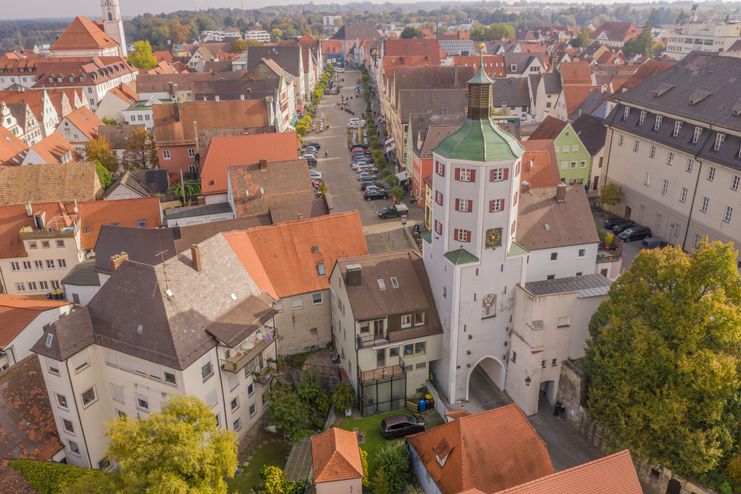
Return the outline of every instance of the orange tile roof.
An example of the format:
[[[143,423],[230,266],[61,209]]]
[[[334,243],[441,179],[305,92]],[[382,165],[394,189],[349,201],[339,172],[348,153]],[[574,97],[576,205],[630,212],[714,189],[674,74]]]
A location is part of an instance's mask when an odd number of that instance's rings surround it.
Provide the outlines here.
[[[45,138],[33,145],[29,150],[35,152],[40,158],[39,164],[61,164],[64,157],[67,153],[73,153],[75,149],[73,145],[68,142],[60,133],[55,131]]]
[[[528,182],[530,187],[541,187],[556,186],[560,181],[560,177],[554,145],[552,139],[533,139],[521,142],[526,151],[522,156],[522,172],[521,179]]]
[[[25,89],[20,91],[14,90],[6,90],[0,91],[0,101],[3,101],[8,104],[21,103],[27,103],[37,120],[42,124],[44,120],[43,110],[44,110],[44,90],[29,90]]]
[[[138,220],[146,220],[148,229],[162,226],[160,204],[157,196],[147,198],[141,198],[111,201],[98,201],[77,203],[81,220],[82,228],[81,236],[81,249],[90,250],[94,249],[101,227],[106,224],[114,224],[118,226],[138,227]]]
[[[95,164],[91,162],[74,162],[61,167],[54,163],[50,164],[39,164],[0,168],[0,205],[24,204],[27,200],[33,203],[45,203],[57,201],[91,201],[102,196],[101,186],[95,168]]]
[[[227,189],[228,166],[252,164],[258,163],[261,159],[265,159],[269,162],[295,160],[299,158],[297,136],[295,132],[284,132],[221,137],[214,137],[211,141],[202,166],[201,175],[202,191],[204,195],[225,193]]]
[[[119,47],[118,43],[106,34],[94,23],[89,18],[82,16],[76,16],[52,46],[52,51],[79,50],[114,48]]]
[[[486,74],[492,77],[506,77],[505,57],[502,55],[484,55],[484,67]],[[476,55],[469,56],[452,56],[452,65],[465,66],[471,66],[478,68],[480,61],[480,56]]]
[[[0,348],[5,348],[41,313],[48,310],[70,305],[68,301],[51,300],[30,296],[23,296],[0,294],[0,319],[3,323],[0,327]]]
[[[311,437],[313,473],[313,483],[329,482],[363,478],[363,472],[358,443],[356,433],[334,427]]]
[[[623,92],[633,88],[646,80],[662,72],[676,63],[674,61],[656,60],[649,60],[638,68],[630,77],[627,81],[620,86],[620,90]]]
[[[429,66],[440,66],[440,49],[439,40],[432,38],[420,38],[418,39],[388,39],[384,44],[384,55],[398,57],[417,56],[426,57]]]
[[[327,53],[338,53],[342,51],[342,45],[341,41],[337,40],[331,40],[327,39],[321,41],[321,45],[322,53],[326,54]]]
[[[427,57],[423,56],[384,56],[383,59],[384,74],[387,78],[392,76],[396,68],[401,67],[426,67],[432,65]]]
[[[590,35],[590,39],[596,39],[604,32],[608,40],[613,41],[626,41],[640,34],[641,30],[634,24],[629,22],[610,21],[603,23],[594,30]]]
[[[0,165],[16,166],[22,163],[24,152],[29,148],[26,144],[4,127],[0,126]]]
[[[565,85],[571,83],[592,84],[590,67],[588,62],[584,61],[576,61],[574,62],[564,62],[559,65],[558,69],[562,77],[563,83]]]
[[[566,86],[564,89],[564,94],[567,110],[567,114],[571,114],[586,100],[590,93],[598,89],[596,86]]]
[[[513,404],[477,414],[465,416],[422,433],[408,437],[407,441],[415,450],[430,476],[443,494],[452,494],[474,488],[489,493],[515,486],[554,473],[553,467],[544,442],[538,435],[521,410]],[[443,466],[438,462],[438,458],[444,459]]]
[[[604,493],[617,494],[639,494],[643,493],[629,450],[625,450],[563,471],[561,471],[500,492],[497,494],[549,494],[558,493],[581,494],[600,494]]]
[[[138,95],[129,85],[125,84],[120,84],[120,85],[109,90],[109,92],[116,96],[123,101],[132,104],[138,101]]]
[[[154,51],[153,54],[159,63],[160,62],[172,62],[173,58],[171,53],[172,52],[164,50],[166,51]]]
[[[341,258],[367,255],[368,251],[358,211],[351,211],[282,223],[277,225],[251,228],[245,231],[233,232],[224,235],[241,261],[244,267],[253,277],[261,290],[266,292],[275,298],[280,298],[327,289],[329,288],[329,275],[336,261]],[[325,275],[319,275],[317,268],[318,263],[324,263]]]
[[[76,127],[90,140],[95,139],[98,133],[97,132],[98,126],[102,124],[102,122],[91,110],[86,107],[81,107],[74,110],[64,117],[72,124]]]

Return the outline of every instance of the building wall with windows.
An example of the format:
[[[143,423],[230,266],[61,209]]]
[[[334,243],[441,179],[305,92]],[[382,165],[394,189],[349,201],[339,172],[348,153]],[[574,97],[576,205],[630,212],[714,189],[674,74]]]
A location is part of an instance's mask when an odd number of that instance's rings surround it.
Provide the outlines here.
[[[554,145],[556,154],[560,177],[569,185],[584,184],[588,184],[590,180],[591,160],[591,156],[577,135],[572,126],[568,124],[554,141]]]
[[[592,274],[596,273],[596,265],[595,260],[597,256],[598,244],[590,243],[556,248],[530,251],[526,260],[527,269],[526,274],[527,282],[570,277]]]
[[[30,354],[30,349],[42,335],[44,327],[54,322],[63,314],[68,314],[72,307],[70,304],[41,311],[34,319],[4,347],[0,347],[0,372],[4,371],[22,360]]]
[[[329,289],[300,294],[279,298],[273,305],[280,312],[275,315],[276,324],[281,328],[278,344],[278,350],[281,355],[289,355],[325,347],[331,340],[331,307]]]
[[[723,52],[729,49],[737,40],[741,39],[741,24],[689,23],[676,32],[669,35],[666,53],[671,59],[679,60],[693,51],[699,51],[713,53]]]
[[[57,236],[47,235],[43,238],[22,240],[28,256],[0,259],[0,271],[5,289],[5,293],[21,295],[45,295],[51,292],[62,289],[62,280],[73,267],[83,259],[83,255],[78,244],[77,234],[59,232]]]

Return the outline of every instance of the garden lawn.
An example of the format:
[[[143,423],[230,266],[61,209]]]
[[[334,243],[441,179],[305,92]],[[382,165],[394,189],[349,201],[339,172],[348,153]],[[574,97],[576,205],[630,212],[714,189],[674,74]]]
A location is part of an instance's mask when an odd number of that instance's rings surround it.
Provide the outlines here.
[[[368,463],[369,477],[373,478],[376,466],[377,454],[385,445],[397,442],[403,441],[404,439],[385,440],[382,436],[380,430],[381,421],[386,417],[401,414],[412,413],[408,410],[402,409],[386,413],[365,417],[359,419],[349,418],[345,418],[341,424],[341,428],[352,431],[355,427],[361,432],[366,432],[365,442],[359,446],[368,453]],[[443,423],[443,420],[438,413],[434,411],[422,413],[425,419],[428,429],[435,427]]]
[[[257,486],[260,480],[260,472],[263,466],[268,465],[278,466],[282,469],[285,467],[287,459],[291,449],[291,444],[286,441],[277,440],[265,443],[255,451],[248,465],[244,467],[239,475],[228,481],[228,488],[229,492],[248,493]]]

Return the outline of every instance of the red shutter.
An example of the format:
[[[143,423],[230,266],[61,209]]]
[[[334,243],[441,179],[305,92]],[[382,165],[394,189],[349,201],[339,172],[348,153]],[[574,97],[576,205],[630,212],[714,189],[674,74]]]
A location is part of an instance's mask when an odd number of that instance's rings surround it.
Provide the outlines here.
[[[489,213],[495,212],[494,211],[494,200],[490,200],[489,203]]]
[[[506,200],[505,199],[501,199],[500,207],[500,211],[504,211],[505,209],[505,204]]]
[[[460,199],[455,198],[455,210],[458,211],[460,210]]]
[[[472,200],[467,200],[467,211],[470,212],[472,211]]]
[[[490,182],[494,182],[495,181],[495,177],[496,169],[491,169],[489,173],[489,180]]]
[[[454,238],[457,242],[458,238],[458,235],[459,229],[454,229]]]
[[[440,171],[439,175],[443,177],[445,176],[445,166],[443,163],[439,163]]]
[[[504,181],[508,180],[509,170],[508,168],[504,168],[503,171],[503,179]]]
[[[458,181],[460,180],[460,168],[455,167],[455,180]]]
[[[470,180],[471,182],[475,182],[476,180],[476,171],[474,168],[472,171],[471,169]]]

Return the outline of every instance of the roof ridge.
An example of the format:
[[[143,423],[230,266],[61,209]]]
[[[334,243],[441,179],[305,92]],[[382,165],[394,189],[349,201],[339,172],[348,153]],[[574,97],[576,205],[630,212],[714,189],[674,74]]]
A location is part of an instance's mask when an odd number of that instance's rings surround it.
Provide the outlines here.
[[[404,250],[388,251],[374,253],[370,253],[365,255],[349,257],[338,258],[337,262],[363,258],[363,259],[367,259],[396,256],[402,257],[401,254],[405,254],[409,255],[413,252],[413,249],[402,249]]]

